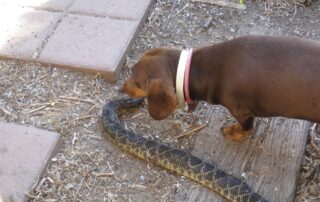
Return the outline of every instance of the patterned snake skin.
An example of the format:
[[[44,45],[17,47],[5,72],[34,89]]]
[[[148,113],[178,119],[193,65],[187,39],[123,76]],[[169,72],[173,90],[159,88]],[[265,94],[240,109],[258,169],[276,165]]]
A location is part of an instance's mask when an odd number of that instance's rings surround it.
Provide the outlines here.
[[[121,99],[108,102],[103,108],[102,117],[103,124],[107,131],[107,138],[124,151],[136,156],[147,161],[194,180],[212,190],[217,192],[230,201],[253,202],[267,202],[264,198],[250,189],[246,182],[231,175],[218,168],[216,165],[208,163],[183,151],[182,151],[143,137],[127,130],[123,128],[118,117],[118,109],[127,109],[137,107],[143,103],[143,98],[138,98],[136,99]]]

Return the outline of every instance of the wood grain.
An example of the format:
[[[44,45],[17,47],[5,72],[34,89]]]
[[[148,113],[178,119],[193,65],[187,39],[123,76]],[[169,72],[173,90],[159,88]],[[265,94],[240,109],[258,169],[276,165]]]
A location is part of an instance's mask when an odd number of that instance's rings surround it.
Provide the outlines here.
[[[210,162],[214,162],[226,171],[240,177],[244,177],[249,185],[256,191],[272,202],[278,202],[292,201],[294,196],[296,186],[297,178],[299,174],[301,162],[305,148],[308,132],[311,125],[310,122],[279,117],[275,118],[257,118],[255,121],[255,131],[253,137],[241,143],[234,143],[228,142],[224,139],[220,130],[228,115],[222,107],[212,107],[209,111],[207,119],[209,122],[209,126],[202,130],[197,137],[192,153],[197,156]],[[187,185],[182,187],[187,187],[179,190],[175,196],[175,201],[195,201],[199,202],[218,201],[224,201],[223,197],[208,189],[188,181]]]
[[[242,4],[231,2],[224,0],[192,0],[192,2],[197,2],[211,4],[220,6],[224,7],[228,7],[232,8],[239,9],[243,10],[246,9],[246,5],[244,4]]]

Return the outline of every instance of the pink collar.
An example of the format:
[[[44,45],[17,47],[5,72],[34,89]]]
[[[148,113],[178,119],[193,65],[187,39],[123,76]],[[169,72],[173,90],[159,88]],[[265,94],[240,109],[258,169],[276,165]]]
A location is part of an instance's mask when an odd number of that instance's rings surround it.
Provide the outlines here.
[[[187,107],[189,107],[187,106],[194,103],[190,97],[189,88],[189,78],[190,70],[192,55],[192,49],[189,50],[182,50],[180,56],[179,62],[177,70],[176,83],[176,91],[179,103],[178,106],[180,108]],[[184,109],[187,110],[186,108]]]
[[[184,89],[186,101],[188,105],[192,104],[194,103],[190,96],[189,87],[189,80],[190,70],[192,55],[193,50],[191,49],[190,48],[189,53],[186,66],[184,77]]]

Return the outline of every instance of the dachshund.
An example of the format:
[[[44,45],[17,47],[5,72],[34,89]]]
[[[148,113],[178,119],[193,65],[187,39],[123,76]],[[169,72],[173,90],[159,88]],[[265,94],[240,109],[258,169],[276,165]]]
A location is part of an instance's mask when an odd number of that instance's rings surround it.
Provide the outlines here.
[[[184,70],[189,72],[182,77],[184,88],[182,95],[186,99],[186,90],[189,94],[190,106],[201,100],[209,103],[226,107],[238,122],[222,129],[224,136],[230,141],[241,141],[252,134],[254,117],[269,117],[280,116],[291,118],[302,119],[320,123],[320,43],[312,40],[293,37],[251,36],[237,38],[197,49],[190,53],[189,70]],[[151,117],[157,120],[164,119],[176,110],[179,103],[176,84],[181,79],[181,75],[177,78],[178,67],[181,61],[183,51],[172,48],[156,48],[146,52],[143,56],[132,68],[132,74],[123,86],[123,91],[131,97],[146,97],[148,102],[148,111]]]

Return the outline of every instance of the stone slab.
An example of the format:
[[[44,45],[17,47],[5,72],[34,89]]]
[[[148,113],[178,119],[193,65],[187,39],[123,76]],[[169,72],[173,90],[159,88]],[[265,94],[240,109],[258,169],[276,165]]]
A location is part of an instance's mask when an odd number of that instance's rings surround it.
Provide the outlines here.
[[[112,82],[116,81],[120,69],[123,65],[126,54],[139,30],[143,23],[154,0],[92,0],[88,1],[80,0],[0,0],[0,59],[4,59],[11,58],[25,60],[35,60],[45,65],[51,65],[72,68],[78,70],[87,70],[101,73],[108,81]]]
[[[51,10],[62,11],[66,9],[74,0],[0,0],[0,5],[2,4],[20,6],[24,6],[37,8],[42,9],[47,9]]]
[[[150,5],[153,0],[89,0],[91,1],[85,0],[75,0],[75,1],[68,11],[75,13],[91,15],[107,16],[122,19],[141,20],[148,9]]]
[[[96,17],[88,16],[74,15],[70,14],[64,18],[51,37],[41,53],[37,61],[44,63],[53,64],[73,68],[79,68],[86,70],[97,72],[101,72],[109,81],[115,81],[118,73],[119,67],[123,64],[127,50],[131,43],[134,37],[138,23],[135,21],[130,21]]]
[[[17,202],[26,200],[25,193],[27,193],[32,186],[40,179],[40,177],[52,155],[58,148],[61,143],[61,138],[59,134],[34,128],[8,123],[0,123],[0,178],[0,201],[6,202],[7,201],[12,201]]]
[[[0,5],[0,57],[5,57],[25,59],[30,59],[37,54],[41,47],[43,42],[49,35],[53,30],[55,25],[61,17],[61,14],[59,13],[50,12],[37,10],[30,8],[4,5]]]

